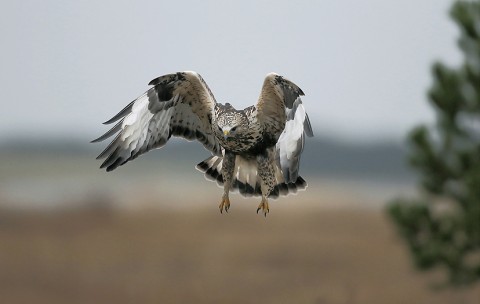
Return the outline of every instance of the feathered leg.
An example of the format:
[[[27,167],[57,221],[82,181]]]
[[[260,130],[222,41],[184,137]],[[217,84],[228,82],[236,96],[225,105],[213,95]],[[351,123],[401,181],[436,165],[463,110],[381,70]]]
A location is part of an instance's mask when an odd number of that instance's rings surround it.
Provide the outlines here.
[[[224,209],[228,213],[230,207],[229,194],[233,177],[234,170],[235,166],[235,161],[236,155],[232,153],[225,151],[225,154],[223,158],[222,171],[223,180],[224,184],[224,193],[222,197],[222,200],[219,206],[220,211],[222,214]]]
[[[257,156],[258,169],[258,173],[261,180],[261,184],[262,200],[257,209],[257,214],[261,209],[266,217],[266,215],[269,212],[268,197],[273,190],[275,186],[275,173],[273,165],[273,159],[270,158],[268,153]]]

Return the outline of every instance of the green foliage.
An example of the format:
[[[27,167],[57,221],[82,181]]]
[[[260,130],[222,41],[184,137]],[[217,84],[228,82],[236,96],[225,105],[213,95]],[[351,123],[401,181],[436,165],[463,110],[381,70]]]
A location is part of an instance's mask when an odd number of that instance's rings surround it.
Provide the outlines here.
[[[430,102],[436,113],[436,127],[419,126],[410,133],[409,141],[411,148],[410,163],[421,174],[421,185],[429,196],[420,200],[397,199],[389,205],[389,214],[408,244],[416,265],[420,269],[430,269],[436,266],[442,266],[448,270],[450,281],[453,285],[466,285],[480,280],[480,1],[458,1],[452,6],[451,15],[461,30],[459,45],[465,58],[463,64],[457,68],[450,68],[440,63],[434,64],[432,71],[434,82],[428,93]]]

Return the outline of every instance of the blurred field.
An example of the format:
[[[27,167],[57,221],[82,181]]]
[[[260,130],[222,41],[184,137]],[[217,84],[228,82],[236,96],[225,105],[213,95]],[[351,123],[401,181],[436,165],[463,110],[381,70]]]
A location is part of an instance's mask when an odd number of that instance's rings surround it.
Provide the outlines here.
[[[0,303],[275,303],[479,303],[480,289],[444,290],[436,291],[431,288],[432,282],[439,282],[442,278],[436,274],[417,274],[412,268],[404,247],[380,211],[338,208],[295,209],[285,204],[274,205],[271,213],[266,219],[254,213],[256,204],[245,201],[246,208],[234,204],[229,215],[220,215],[212,202],[211,208],[171,210],[147,210],[135,212],[115,211],[108,209],[92,209],[49,212],[4,211],[0,213]]]
[[[229,214],[219,215],[218,205],[222,190],[194,170],[194,165],[209,155],[205,151],[174,146],[152,153],[108,174],[98,169],[98,163],[93,160],[97,151],[79,151],[60,144],[67,150],[49,149],[44,151],[28,146],[0,154],[0,304],[34,303],[38,304],[77,303],[297,303],[333,304],[378,303],[480,303],[480,286],[458,290],[439,290],[431,287],[443,280],[441,273],[417,273],[413,268],[405,247],[382,211],[387,201],[398,195],[411,195],[414,191],[413,180],[390,164],[391,149],[373,154],[381,157],[353,159],[357,152],[344,153],[345,157],[330,162],[338,153],[333,150],[318,164],[313,156],[304,160],[305,170],[301,172],[309,184],[307,191],[271,202],[271,213],[265,218],[255,213],[259,198],[244,199],[233,193],[231,197],[232,206]],[[351,165],[340,168],[348,158]]]
[[[35,145],[11,148],[0,154],[0,207],[29,210],[36,210],[66,208],[92,202],[97,205],[99,199],[114,208],[141,209],[147,205],[162,208],[205,207],[211,204],[191,200],[192,192],[208,201],[218,201],[221,191],[213,182],[206,182],[202,174],[195,170],[194,165],[211,155],[202,148],[192,148],[181,144],[171,145],[143,156],[117,170],[107,173],[97,167],[102,163],[94,160],[99,151],[77,149],[66,144],[58,143],[52,148]],[[390,163],[401,163],[400,154],[393,149],[378,148],[370,150],[361,148],[351,149],[331,148],[329,153],[306,150],[301,173],[308,183],[308,190],[301,193],[301,198],[311,201],[317,201],[320,196],[322,201],[311,204],[315,206],[355,204],[359,207],[382,207],[390,198],[403,194],[411,194],[414,187],[414,178],[398,165],[394,166]],[[392,153],[399,158],[394,161],[390,160]],[[365,155],[356,160],[355,155]]]

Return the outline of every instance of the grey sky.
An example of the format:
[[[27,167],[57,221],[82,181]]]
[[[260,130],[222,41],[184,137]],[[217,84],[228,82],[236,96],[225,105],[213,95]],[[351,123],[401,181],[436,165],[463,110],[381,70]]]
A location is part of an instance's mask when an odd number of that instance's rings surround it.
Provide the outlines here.
[[[426,103],[425,92],[431,82],[429,65],[438,58],[454,65],[460,61],[456,47],[457,29],[447,16],[451,1],[444,0],[310,1],[188,1],[157,1],[3,1],[0,5],[0,35],[1,39],[0,74],[2,110],[0,116],[0,141],[14,137],[67,136],[93,138],[107,130],[101,124],[146,89],[148,81],[160,75],[181,70],[194,70],[201,73],[220,102],[230,102],[239,109],[255,103],[265,74],[273,70],[296,82],[306,93],[304,100],[316,134],[359,140],[383,138],[399,139],[416,123],[433,120],[432,112]]]

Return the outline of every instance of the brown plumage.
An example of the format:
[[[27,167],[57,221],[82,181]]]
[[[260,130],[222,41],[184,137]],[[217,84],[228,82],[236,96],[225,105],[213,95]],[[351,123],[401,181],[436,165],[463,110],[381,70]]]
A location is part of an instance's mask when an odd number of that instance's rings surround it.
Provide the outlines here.
[[[219,208],[221,212],[230,209],[229,192],[237,190],[244,196],[261,195],[262,199],[257,211],[262,210],[265,215],[269,212],[268,198],[295,192],[306,187],[306,183],[298,174],[300,156],[303,149],[305,135],[313,136],[309,120],[300,98],[303,93],[300,88],[290,81],[272,72],[266,76],[257,105],[239,111],[228,103],[224,105],[217,103],[211,91],[201,76],[194,72],[180,72],[156,78],[149,83],[154,86],[141,96],[133,101],[105,124],[119,121],[114,127],[93,142],[102,141],[118,133],[115,138],[97,158],[106,158],[100,167],[110,171],[152,149],[163,147],[171,136],[176,136],[199,141],[214,155],[196,166],[207,178],[215,180],[225,188]]]

